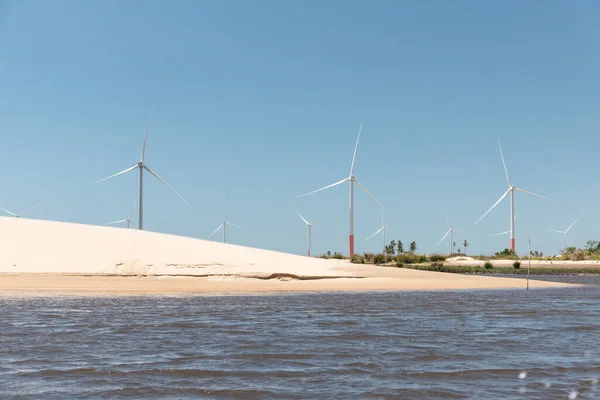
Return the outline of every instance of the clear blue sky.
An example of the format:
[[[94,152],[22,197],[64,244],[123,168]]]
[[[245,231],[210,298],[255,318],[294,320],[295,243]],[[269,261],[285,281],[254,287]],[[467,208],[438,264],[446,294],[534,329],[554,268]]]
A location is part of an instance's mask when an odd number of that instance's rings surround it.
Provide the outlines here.
[[[23,1],[0,0],[0,184],[0,205],[17,212],[43,200],[52,200],[29,215],[33,218],[100,224],[134,213],[138,178],[134,172],[89,188],[89,183],[135,164],[139,158],[147,115],[156,100],[146,155],[146,163],[190,201],[192,210],[160,183],[146,174],[145,229],[203,238],[219,226],[227,192],[229,221],[250,229],[251,233],[229,230],[232,243],[298,253],[304,253],[306,229],[294,212],[319,221],[314,225],[313,252],[347,251],[348,217],[348,189],[345,185],[298,200],[297,196],[347,177],[359,123],[365,124],[356,162],[356,178],[387,207],[388,239],[415,240],[422,252],[447,251],[447,245],[434,246],[446,230],[446,214],[455,227],[466,231],[472,253],[488,253],[508,247],[508,236],[491,238],[490,234],[508,229],[509,202],[503,202],[476,226],[475,222],[507,188],[496,139],[501,139],[514,185],[553,198],[557,204],[517,193],[517,251],[526,250],[526,231],[532,232],[533,248],[552,254],[562,246],[562,237],[547,228],[565,229],[578,215],[582,221],[571,231],[570,242],[583,247],[586,239],[600,239],[599,190],[600,106],[600,3],[593,1],[568,2],[394,1],[312,0],[300,1]],[[364,239],[380,227],[379,207],[363,193],[356,191],[356,251],[377,251],[382,241]]]

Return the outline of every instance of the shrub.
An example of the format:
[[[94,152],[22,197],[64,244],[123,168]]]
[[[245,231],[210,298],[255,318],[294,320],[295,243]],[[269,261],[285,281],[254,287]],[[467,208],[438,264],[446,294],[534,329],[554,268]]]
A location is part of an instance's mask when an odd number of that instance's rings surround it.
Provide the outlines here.
[[[365,259],[363,256],[356,254],[354,254],[351,258],[351,263],[359,264],[363,264],[365,263]]]
[[[491,269],[493,268],[493,264],[490,262],[488,261],[484,263],[484,268],[487,269]]]
[[[437,271],[441,271],[443,268],[444,264],[441,262],[432,262],[430,266]]]
[[[586,253],[584,250],[580,249],[577,250],[571,253],[569,253],[569,259],[575,261],[581,261],[585,259],[586,257]]]
[[[434,262],[436,262],[445,261],[447,257],[445,255],[437,254],[433,254],[429,256],[429,261]]]
[[[396,260],[396,267],[401,268],[405,267],[404,266],[404,263],[402,261]]]
[[[383,264],[386,262],[386,258],[385,255],[380,253],[381,254],[375,254],[373,260],[374,264]]]
[[[518,258],[515,252],[507,248],[504,249],[504,250],[500,252],[496,252],[495,255],[496,258],[505,259],[512,259],[514,260]]]
[[[374,254],[372,253],[365,252],[364,254],[363,252],[363,256],[366,263],[373,263]]]
[[[520,268],[521,264],[521,262],[519,261],[515,261],[513,264],[513,268],[518,269]]]
[[[408,252],[397,256],[396,261],[400,260],[402,262],[406,264],[410,264],[421,263],[427,262],[427,257],[423,255],[411,253],[412,252]]]
[[[344,259],[344,257],[342,253],[335,252],[331,257],[331,258],[336,259]]]

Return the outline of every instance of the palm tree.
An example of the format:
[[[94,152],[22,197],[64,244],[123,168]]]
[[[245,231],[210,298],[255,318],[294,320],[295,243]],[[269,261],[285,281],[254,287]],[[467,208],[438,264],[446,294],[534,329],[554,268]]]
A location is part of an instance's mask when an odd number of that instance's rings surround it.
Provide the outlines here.
[[[463,244],[464,246],[464,253],[466,256],[467,252],[467,249],[468,243],[466,239],[465,239]]]

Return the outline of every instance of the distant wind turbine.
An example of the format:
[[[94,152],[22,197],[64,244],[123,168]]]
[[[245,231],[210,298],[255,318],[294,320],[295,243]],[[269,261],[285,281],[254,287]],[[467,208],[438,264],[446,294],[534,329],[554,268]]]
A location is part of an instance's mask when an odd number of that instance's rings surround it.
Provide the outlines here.
[[[113,225],[123,223],[124,223],[125,221],[127,229],[128,227],[129,229],[131,224],[130,213],[126,219],[124,219],[107,223],[106,225]]]
[[[227,226],[231,226],[240,229],[247,231],[245,232],[249,232],[248,230],[242,227],[228,222],[223,217],[223,222],[219,226],[207,239],[207,240],[211,238],[213,236],[221,229],[223,229],[223,243],[226,243],[226,236]]]
[[[464,233],[463,231],[456,229],[452,228],[447,217],[446,216],[447,227],[448,225],[448,230],[445,234],[436,245],[436,247],[449,235],[449,241],[450,253],[448,254],[452,255],[453,253],[453,232],[455,231]]]
[[[379,233],[382,232],[383,247],[382,248],[383,253],[385,253],[386,244],[386,240],[385,231],[390,229],[389,228],[385,226],[384,222],[383,213],[383,206],[381,209],[381,226],[379,229],[366,239],[367,240],[371,239],[373,237]]]
[[[135,165],[129,168],[115,174],[92,183],[92,185],[102,182],[134,170],[139,168],[139,187],[138,210],[139,213],[138,218],[138,229],[143,230],[143,171],[146,170],[152,175],[164,184],[191,208],[190,204],[172,187],[152,170],[144,163],[145,152],[148,134],[150,119],[151,119],[153,104],[147,121],[146,130],[140,161]]]
[[[365,188],[355,179],[354,172],[354,167],[357,149],[363,124],[361,123],[354,151],[349,177],[343,179],[337,182],[305,194],[298,196],[298,198],[306,196],[344,183],[349,182],[350,194],[349,241],[349,255],[351,258],[354,254],[354,206],[353,202],[354,192],[354,183],[355,183],[381,206],[383,205]]]
[[[514,253],[515,249],[515,239],[514,224],[515,220],[514,197],[514,192],[517,191],[527,194],[542,198],[546,200],[554,201],[548,198],[516,187],[512,185],[509,176],[503,154],[501,145],[499,139],[498,142],[502,161],[504,168],[508,184],[508,189],[499,199],[483,216],[478,219],[475,223],[476,224],[480,221],[493,209],[510,193],[510,248]]]
[[[0,207],[1,210],[17,218],[19,218],[21,217],[30,211],[47,202],[45,201],[44,201],[33,206],[18,214],[6,209],[2,207]]]
[[[550,230],[558,233],[562,233],[564,235],[565,245],[565,249],[568,249],[568,233],[571,228],[577,223],[579,219],[577,219],[564,231],[562,231],[554,229],[548,229]]]
[[[311,250],[312,230],[312,225],[316,222],[311,223],[306,220],[299,212],[297,212],[298,216],[302,219],[307,226],[308,230],[308,245],[307,256],[310,257],[311,255]]]

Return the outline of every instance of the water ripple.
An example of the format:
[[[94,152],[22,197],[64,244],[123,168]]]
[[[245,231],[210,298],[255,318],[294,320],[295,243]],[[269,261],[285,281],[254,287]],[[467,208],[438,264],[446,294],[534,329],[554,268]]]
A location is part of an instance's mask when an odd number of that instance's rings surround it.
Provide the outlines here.
[[[566,398],[600,398],[599,376],[600,286],[578,289],[529,291],[344,294],[337,293],[304,295],[288,294],[279,296],[113,297],[0,298],[1,331],[0,336],[0,393],[8,397],[57,399],[142,397],[147,398],[381,398],[476,399]]]

